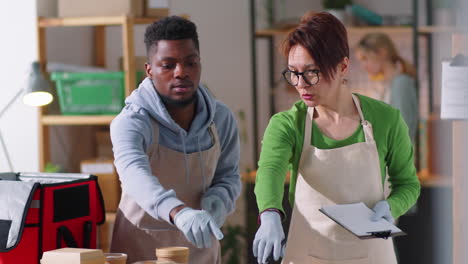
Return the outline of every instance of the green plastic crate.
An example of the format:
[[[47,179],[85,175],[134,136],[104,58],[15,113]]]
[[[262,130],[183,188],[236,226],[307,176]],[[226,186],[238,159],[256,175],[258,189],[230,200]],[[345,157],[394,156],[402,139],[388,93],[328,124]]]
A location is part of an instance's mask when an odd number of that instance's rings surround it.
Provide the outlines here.
[[[107,72],[81,73],[59,72],[52,72],[51,79],[55,81],[57,89],[60,108],[63,115],[88,115],[111,114],[116,114],[120,112],[124,104],[124,72]]]

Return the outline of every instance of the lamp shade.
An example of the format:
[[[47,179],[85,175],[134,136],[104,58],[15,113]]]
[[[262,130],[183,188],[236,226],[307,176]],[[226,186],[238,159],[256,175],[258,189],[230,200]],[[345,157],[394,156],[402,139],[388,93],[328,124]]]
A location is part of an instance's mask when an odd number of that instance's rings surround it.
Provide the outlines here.
[[[44,77],[40,68],[40,64],[37,62],[32,62],[32,69],[29,75],[29,79],[25,88],[25,94],[23,97],[23,103],[28,105],[35,106],[41,106],[46,105],[52,102],[53,98],[51,91],[51,85],[49,81]]]

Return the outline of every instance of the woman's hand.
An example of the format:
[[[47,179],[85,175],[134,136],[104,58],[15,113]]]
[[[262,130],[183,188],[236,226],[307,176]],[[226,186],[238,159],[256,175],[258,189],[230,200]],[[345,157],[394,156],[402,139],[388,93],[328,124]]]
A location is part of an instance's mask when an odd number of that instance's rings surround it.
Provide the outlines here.
[[[256,234],[253,245],[253,254],[257,259],[258,263],[266,263],[269,256],[273,253],[273,257],[275,261],[284,256],[284,246],[282,243],[285,237],[282,225],[281,224],[281,218],[279,213],[272,211],[264,211],[260,216],[261,221],[261,225]]]
[[[390,206],[386,200],[382,200],[382,201],[377,202],[373,209],[374,213],[373,217],[372,215],[372,219],[373,221],[377,221],[382,218],[383,218],[390,222],[390,223],[394,223],[394,219],[391,213]]]

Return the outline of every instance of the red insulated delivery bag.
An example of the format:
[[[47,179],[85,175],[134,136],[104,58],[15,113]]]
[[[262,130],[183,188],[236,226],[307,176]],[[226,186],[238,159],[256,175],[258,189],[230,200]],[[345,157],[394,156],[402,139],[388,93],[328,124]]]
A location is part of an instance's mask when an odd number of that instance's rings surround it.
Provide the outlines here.
[[[38,264],[43,252],[64,247],[87,248],[96,248],[96,225],[105,222],[105,215],[103,199],[98,184],[96,176],[85,174],[57,173],[2,173],[0,177],[0,264]]]

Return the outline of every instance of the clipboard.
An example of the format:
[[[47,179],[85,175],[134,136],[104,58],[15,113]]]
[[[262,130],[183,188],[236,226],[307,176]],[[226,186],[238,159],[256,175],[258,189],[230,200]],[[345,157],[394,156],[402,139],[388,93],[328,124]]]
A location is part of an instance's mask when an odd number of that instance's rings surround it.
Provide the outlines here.
[[[388,239],[386,238],[406,235],[407,234],[393,224],[381,218],[379,221],[372,221],[371,218],[374,212],[363,203],[359,203],[325,206],[318,210],[336,223],[360,239],[370,239],[379,238]]]

